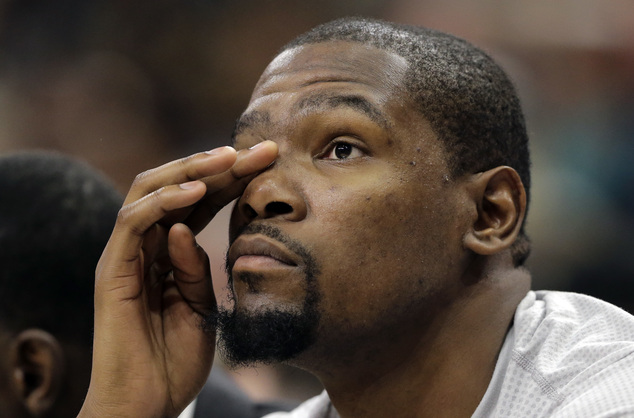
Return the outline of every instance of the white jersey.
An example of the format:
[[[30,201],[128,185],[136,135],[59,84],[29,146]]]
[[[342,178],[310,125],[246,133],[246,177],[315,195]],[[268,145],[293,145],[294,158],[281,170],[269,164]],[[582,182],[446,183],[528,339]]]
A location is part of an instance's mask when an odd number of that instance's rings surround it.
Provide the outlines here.
[[[515,314],[513,325],[507,335],[496,364],[491,382],[473,417],[479,418],[502,417],[634,417],[634,316],[612,305],[592,297],[572,293],[545,291],[531,291],[519,304]],[[269,414],[265,418],[334,418],[338,416],[325,391],[290,412]]]
[[[634,417],[634,317],[614,306],[592,297],[572,293],[539,291],[529,293],[518,306],[513,325],[500,354],[492,380],[484,397],[473,416],[478,417]]]

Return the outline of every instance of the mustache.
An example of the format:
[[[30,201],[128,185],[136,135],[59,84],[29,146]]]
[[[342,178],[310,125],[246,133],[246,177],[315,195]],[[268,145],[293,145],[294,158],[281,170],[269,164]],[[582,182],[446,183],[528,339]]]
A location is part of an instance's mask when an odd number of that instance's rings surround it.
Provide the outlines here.
[[[260,234],[268,237],[272,239],[280,242],[285,245],[289,245],[293,240],[282,232],[280,228],[270,225],[258,223],[252,223],[243,226],[234,233],[230,238],[229,246],[231,246],[239,236],[244,235]]]
[[[225,256],[225,270],[230,282],[232,281],[232,265],[229,265],[228,258],[230,248],[238,237],[242,235],[248,235],[259,234],[281,243],[288,249],[298,255],[302,260],[307,272],[312,276],[318,273],[316,261],[308,249],[298,241],[291,238],[278,227],[266,224],[256,223],[252,223],[243,226],[239,229],[230,237],[230,241]]]

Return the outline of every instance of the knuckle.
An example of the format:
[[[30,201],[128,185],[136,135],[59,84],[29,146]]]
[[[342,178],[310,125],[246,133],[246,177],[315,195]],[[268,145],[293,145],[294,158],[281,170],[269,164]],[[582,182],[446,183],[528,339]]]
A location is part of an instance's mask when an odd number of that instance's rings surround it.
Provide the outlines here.
[[[116,225],[120,228],[124,230],[131,230],[134,234],[138,234],[138,229],[136,224],[139,220],[135,220],[136,207],[133,203],[125,206],[120,209],[117,215]]]
[[[124,206],[120,209],[119,210],[117,214],[116,223],[125,225],[128,221],[130,213],[130,205],[125,205],[127,206]]]
[[[241,178],[237,172],[235,166],[232,166],[229,170],[229,172],[234,179],[235,180],[240,180]]]
[[[164,206],[164,200],[168,195],[167,190],[168,192],[168,186],[163,186],[151,193],[147,196],[147,200],[149,200],[148,205],[151,208],[152,212],[156,213],[160,216],[163,216],[168,212]]]
[[[146,183],[148,178],[149,178],[154,170],[152,168],[151,170],[147,170],[136,175],[135,179],[133,180],[132,187],[138,187]]]
[[[127,230],[131,231],[133,234],[138,235],[139,233],[138,228],[136,227],[133,215],[135,211],[134,205],[127,205],[120,209],[117,215],[116,226],[118,227],[115,229]]]
[[[168,189],[164,186],[148,194],[143,200],[145,199],[144,206],[150,208],[153,212],[160,211],[162,215],[165,213],[165,209],[163,207],[163,201],[166,194],[166,190]]]
[[[162,198],[166,193],[166,188],[167,187],[163,186],[148,195],[148,199],[152,201],[154,203],[152,204],[160,205]]]
[[[125,230],[129,230],[132,234],[137,235],[141,235],[145,232],[143,227],[138,224],[141,220],[137,214],[138,210],[136,202],[125,206],[119,210],[117,216],[116,225]]]
[[[199,169],[195,163],[198,159],[199,154],[195,154],[184,158],[178,161],[181,170],[186,174],[188,178],[192,180],[197,179],[203,177]]]

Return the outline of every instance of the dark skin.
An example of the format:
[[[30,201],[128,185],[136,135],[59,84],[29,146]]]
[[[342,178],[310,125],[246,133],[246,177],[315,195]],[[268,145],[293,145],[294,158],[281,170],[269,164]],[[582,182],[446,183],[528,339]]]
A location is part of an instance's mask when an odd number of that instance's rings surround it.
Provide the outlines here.
[[[215,309],[207,260],[186,225],[196,230],[232,199],[239,197],[231,219],[232,235],[246,224],[272,225],[307,248],[321,268],[316,278],[321,300],[316,342],[289,362],[313,372],[322,382],[341,417],[406,416],[471,416],[485,392],[516,306],[529,289],[529,273],[513,266],[509,248],[516,238],[525,214],[526,197],[518,174],[507,166],[453,179],[447,163],[447,154],[426,121],[400,87],[407,64],[401,57],[371,47],[345,42],[328,42],[285,51],[272,62],[262,76],[235,134],[236,152],[225,147],[214,156],[197,155],[145,174],[133,185],[97,272],[95,352],[92,383],[82,414],[115,413],[124,416],[161,416],[175,414],[186,406],[201,387],[211,366],[213,338],[196,327],[199,315]],[[265,277],[256,291],[240,280],[234,280],[237,308],[255,312],[268,307],[297,310],[304,298],[302,261],[273,239],[249,235],[237,238],[229,253],[234,272],[255,272]],[[156,273],[169,273],[167,289],[160,295]],[[284,254],[281,260],[255,248],[265,247]]]
[[[28,328],[18,332],[0,329],[0,407],[1,415],[15,418],[41,416],[52,417],[67,417],[77,413],[83,402],[90,375],[91,348],[75,341],[58,338],[43,329]]]

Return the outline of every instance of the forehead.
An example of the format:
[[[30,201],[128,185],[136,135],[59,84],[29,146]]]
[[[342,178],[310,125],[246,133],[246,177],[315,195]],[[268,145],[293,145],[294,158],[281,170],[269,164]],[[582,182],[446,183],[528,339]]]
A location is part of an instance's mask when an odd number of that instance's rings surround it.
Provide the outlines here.
[[[397,90],[401,88],[403,78],[408,66],[405,58],[393,53],[364,44],[344,41],[331,41],[322,43],[304,45],[284,51],[271,62],[262,75],[253,93],[252,100],[285,88],[302,85],[308,85],[321,82],[345,82],[356,83],[379,89],[384,91]]]
[[[408,67],[406,60],[399,55],[367,45],[344,41],[330,41],[321,43],[304,45],[287,50],[278,55],[265,70],[254,90],[249,106],[239,120],[234,134],[241,132],[243,128],[256,124],[273,124],[272,119],[295,119],[303,115],[328,110],[348,108],[363,114],[377,124],[385,128],[398,124],[398,117],[389,109],[412,109],[403,105],[408,96],[403,93],[403,80]]]

